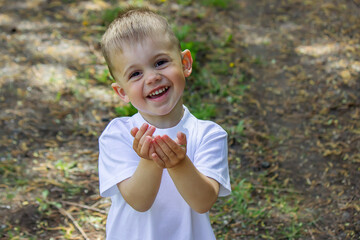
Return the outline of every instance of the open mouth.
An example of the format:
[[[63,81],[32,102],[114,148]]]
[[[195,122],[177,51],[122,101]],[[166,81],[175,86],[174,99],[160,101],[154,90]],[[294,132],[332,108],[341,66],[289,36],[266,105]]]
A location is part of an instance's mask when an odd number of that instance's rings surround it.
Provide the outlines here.
[[[155,91],[149,94],[147,97],[152,99],[160,97],[166,93],[168,91],[169,87],[168,86],[158,89]]]

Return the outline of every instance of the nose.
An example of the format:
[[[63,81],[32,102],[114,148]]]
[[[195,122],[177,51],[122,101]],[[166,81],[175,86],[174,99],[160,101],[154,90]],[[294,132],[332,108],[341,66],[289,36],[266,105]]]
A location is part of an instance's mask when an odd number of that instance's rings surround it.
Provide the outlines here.
[[[149,72],[149,73],[146,79],[146,84],[152,84],[160,80],[161,80],[161,75],[156,71],[153,71]]]

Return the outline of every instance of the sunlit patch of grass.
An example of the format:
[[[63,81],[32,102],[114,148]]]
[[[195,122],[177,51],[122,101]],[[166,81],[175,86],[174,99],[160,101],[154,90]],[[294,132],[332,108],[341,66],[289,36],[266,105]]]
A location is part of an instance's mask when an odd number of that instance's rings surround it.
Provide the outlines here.
[[[55,166],[58,170],[62,171],[64,175],[64,177],[68,178],[70,175],[71,168],[72,169],[73,169],[77,167],[77,163],[76,161],[70,162],[62,161],[64,160],[60,159],[56,161]]]
[[[260,174],[256,180],[244,179],[232,185],[232,192],[231,196],[219,200],[215,205],[211,215],[211,220],[217,235],[217,239],[224,239],[227,234],[235,228],[238,233],[250,236],[261,236],[262,239],[295,239],[300,236],[304,230],[304,226],[301,220],[302,216],[298,208],[299,202],[298,195],[290,189],[285,189],[279,184],[273,181],[271,182],[266,179],[266,174]]]

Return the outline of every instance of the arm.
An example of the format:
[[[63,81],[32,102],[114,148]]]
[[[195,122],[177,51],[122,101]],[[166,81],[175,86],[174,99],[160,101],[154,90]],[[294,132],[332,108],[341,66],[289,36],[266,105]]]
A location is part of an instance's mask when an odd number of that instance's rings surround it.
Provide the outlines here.
[[[179,164],[175,167],[167,169],[170,175],[178,190],[187,203],[198,213],[204,213],[210,210],[213,205],[217,199],[219,190],[219,183],[213,179],[206,176],[199,172],[188,157]]]
[[[210,209],[217,199],[220,187],[217,181],[204,175],[198,171],[186,154],[186,135],[182,133],[178,133],[178,138],[176,142],[171,139],[166,135],[161,137],[157,136],[154,140],[155,152],[151,155],[153,159],[159,161],[160,158],[167,168],[170,175],[179,192],[188,204],[196,211],[200,213],[204,213],[210,210]]]
[[[140,157],[140,161],[134,174],[129,178],[117,184],[118,188],[126,202],[136,210],[142,212],[147,211],[152,205],[155,199],[159,189],[163,170],[158,164],[151,160],[149,154],[155,151],[151,144],[152,136],[156,128],[143,124],[140,129],[134,128],[130,131],[134,137],[133,148]]]
[[[161,181],[162,171],[164,171],[153,162],[146,159],[141,159],[137,168],[134,174],[129,178],[117,184],[118,188],[126,202],[133,208],[138,211],[142,212],[146,211],[150,209],[157,195]]]

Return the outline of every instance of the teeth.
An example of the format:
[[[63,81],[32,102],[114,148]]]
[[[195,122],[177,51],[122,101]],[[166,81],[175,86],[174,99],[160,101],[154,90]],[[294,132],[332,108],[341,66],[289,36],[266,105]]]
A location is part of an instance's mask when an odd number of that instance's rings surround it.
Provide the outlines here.
[[[148,95],[151,96],[155,96],[159,94],[160,94],[168,89],[168,87],[164,87],[164,88],[158,90]]]

